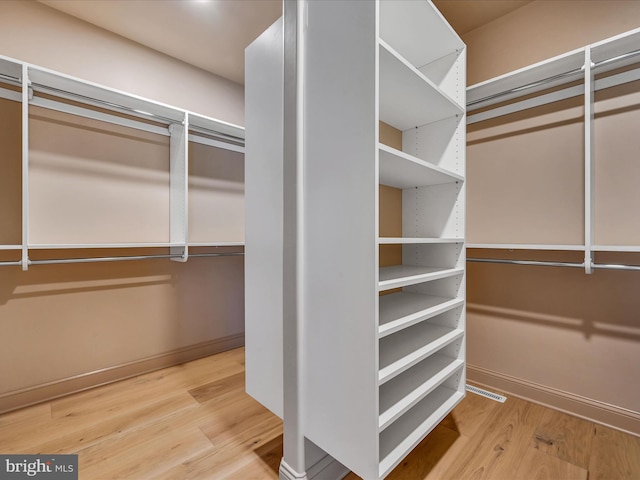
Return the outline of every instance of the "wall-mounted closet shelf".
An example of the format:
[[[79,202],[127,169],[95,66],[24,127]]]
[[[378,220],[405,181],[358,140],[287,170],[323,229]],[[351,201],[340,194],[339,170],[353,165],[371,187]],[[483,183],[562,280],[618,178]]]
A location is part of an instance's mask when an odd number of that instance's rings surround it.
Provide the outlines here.
[[[150,248],[165,247],[171,251],[168,255],[85,258],[69,258],[67,264],[82,261],[108,261],[157,258],[185,261],[189,258],[188,246],[243,246],[242,240],[206,241],[202,233],[196,242],[190,241],[189,201],[191,172],[189,164],[189,142],[201,144],[221,152],[244,153],[244,128],[232,124],[73,77],[7,57],[0,57],[0,98],[22,103],[22,245],[0,245],[0,250],[22,250],[21,266],[26,270],[29,265],[60,263],[66,259],[29,260],[29,250],[60,249]],[[53,208],[67,192],[55,194],[49,202],[34,196],[43,185],[49,190],[48,179],[53,168],[57,179],[64,170],[83,179],[111,178],[121,176],[131,182],[139,177],[141,181],[158,185],[166,184],[165,193],[143,199],[148,204],[156,203],[158,209],[166,208],[168,241],[99,241],[88,241],[82,238],[75,242],[72,234],[66,235],[71,241],[59,241],[64,235],[50,236],[41,228],[34,229],[34,209]],[[155,166],[128,165],[127,158],[113,158],[115,163],[108,165],[104,152],[94,158],[75,157],[73,152],[63,149],[62,153],[45,151],[46,146],[54,143],[45,128],[53,124],[59,133],[66,124],[75,132],[92,131],[133,142],[137,135],[114,134],[114,130],[101,130],[98,123],[93,123],[93,129],[82,129],[83,122],[75,123],[76,119],[103,123],[169,138],[168,144],[147,137],[148,144],[166,145],[166,158],[154,158]],[[207,178],[194,186],[200,202],[211,188],[237,189],[227,179],[216,183]],[[103,190],[95,201],[101,213],[110,207]],[[93,218],[85,224],[118,224],[118,218]],[[40,168],[37,187],[33,186],[33,170],[35,163]],[[140,238],[162,238],[166,233],[162,232],[151,236],[145,233]],[[42,115],[46,109],[69,117]],[[44,214],[47,218],[60,217],[57,212]],[[154,201],[159,198],[167,201],[166,207]],[[204,168],[193,175],[209,175]],[[38,135],[38,150],[32,145]],[[20,87],[20,91],[14,91],[11,86]],[[137,225],[132,225],[128,231],[134,231]],[[39,218],[43,218],[43,212],[38,210]],[[213,158],[218,154],[206,153]]]
[[[478,113],[470,113],[467,118],[467,123],[472,124],[573,97],[583,96],[584,103],[584,245],[546,245],[534,244],[524,245],[502,244],[468,244],[466,248],[584,251],[584,263],[574,263],[495,259],[468,259],[468,261],[481,262],[513,263],[523,265],[563,266],[584,268],[586,273],[591,273],[592,269],[607,268],[634,270],[640,269],[633,265],[619,265],[599,264],[594,261],[593,253],[598,251],[639,252],[640,246],[615,246],[595,245],[596,211],[594,121],[595,101],[594,92],[640,80],[640,68],[636,64],[640,63],[640,29],[635,29],[516,71],[470,86],[467,90],[467,107],[469,112],[483,109]],[[622,67],[633,66],[637,67],[606,76],[596,76]],[[517,100],[520,96],[542,92],[544,93],[527,99],[506,104],[501,102]],[[573,82],[580,82],[548,93],[544,91],[553,87],[561,87]]]

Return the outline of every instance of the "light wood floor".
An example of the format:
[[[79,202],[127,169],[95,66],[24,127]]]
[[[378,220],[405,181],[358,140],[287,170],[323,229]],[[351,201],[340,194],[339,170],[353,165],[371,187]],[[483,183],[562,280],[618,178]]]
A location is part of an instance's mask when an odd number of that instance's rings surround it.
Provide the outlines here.
[[[219,479],[250,480],[275,479],[282,452],[282,428],[279,420],[244,393],[244,350],[238,349],[0,416],[0,453],[78,453],[80,479],[172,480]],[[484,479],[507,480],[640,479],[640,439],[511,397],[503,404],[469,393],[465,399],[388,478],[396,480],[480,480]],[[360,478],[351,473],[347,478],[352,480]]]

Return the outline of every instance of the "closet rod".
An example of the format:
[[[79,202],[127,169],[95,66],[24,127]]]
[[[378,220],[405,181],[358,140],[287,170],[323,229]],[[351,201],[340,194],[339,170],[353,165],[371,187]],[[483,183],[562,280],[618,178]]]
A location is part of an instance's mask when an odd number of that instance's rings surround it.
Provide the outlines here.
[[[105,100],[97,99],[73,92],[68,91],[33,82],[32,81],[31,86],[36,87],[35,90],[40,90],[53,92],[59,96],[69,96],[81,99],[83,103],[92,104],[98,104],[106,106],[112,109],[121,110],[128,112],[134,113],[135,115],[157,119],[166,124],[183,123],[177,119],[168,118],[161,115],[136,109],[111,102]]]
[[[178,254],[167,254],[165,255],[151,255],[129,256],[103,257],[74,258],[58,259],[34,260],[29,261],[29,265],[68,264],[102,262],[127,261],[137,260],[160,259],[180,258],[184,255]],[[210,253],[190,254],[189,257],[210,257],[243,255],[245,253],[239,252],[231,252],[227,253]],[[20,265],[21,261],[16,263]]]
[[[596,263],[592,264],[592,268],[599,269],[608,269],[621,270],[640,271],[640,266],[633,265],[615,264],[594,264]]]
[[[640,49],[623,54],[617,56],[597,62],[595,62],[593,68],[598,68],[613,63],[630,58],[640,55]]]
[[[3,262],[0,262],[0,266],[19,266],[23,263],[20,261],[7,261]]]
[[[205,128],[196,126],[192,124],[189,125],[189,130],[195,132],[199,133],[231,142],[234,142],[238,144],[238,146],[245,146],[245,139],[241,137],[223,133]]]
[[[518,260],[504,259],[482,258],[467,258],[467,262],[489,263],[512,264],[524,265],[543,266],[571,267],[581,268],[585,267],[584,263],[556,262],[546,261]]]
[[[467,262],[490,263],[527,265],[540,266],[574,267],[584,268],[584,263],[555,262],[547,261],[512,260],[504,259],[480,258],[467,258]],[[595,269],[610,269],[619,270],[640,271],[640,266],[635,265],[615,264],[603,264],[591,263],[591,267]]]
[[[189,253],[189,257],[209,257],[228,256],[244,256],[244,252],[225,252],[223,253]]]
[[[516,93],[549,83],[562,78],[578,74],[585,69],[581,67],[534,82],[490,95],[467,103],[467,106],[471,106],[490,100],[514,93]],[[640,55],[640,49],[636,50],[594,63],[593,68],[595,69]]]

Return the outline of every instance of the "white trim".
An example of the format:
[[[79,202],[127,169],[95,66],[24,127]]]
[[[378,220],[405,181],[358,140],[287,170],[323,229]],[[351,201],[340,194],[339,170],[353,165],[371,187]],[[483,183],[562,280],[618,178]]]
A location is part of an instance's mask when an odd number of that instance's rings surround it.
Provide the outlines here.
[[[492,389],[581,418],[636,436],[640,436],[640,413],[561,390],[546,386],[520,378],[504,374],[478,366],[467,364],[467,382]]]
[[[299,473],[291,467],[285,462],[284,458],[282,458],[279,469],[279,480],[308,480],[306,472]]]

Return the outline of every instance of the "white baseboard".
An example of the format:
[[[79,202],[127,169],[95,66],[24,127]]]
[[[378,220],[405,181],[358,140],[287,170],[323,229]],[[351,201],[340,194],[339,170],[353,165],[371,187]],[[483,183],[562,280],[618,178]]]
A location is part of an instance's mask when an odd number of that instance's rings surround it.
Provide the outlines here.
[[[238,334],[204,342],[174,350],[138,360],[109,367],[93,372],[89,372],[47,383],[33,386],[23,389],[0,394],[0,413],[14,410],[99,386],[175,365],[236,348],[244,345],[244,333]]]
[[[467,364],[467,381],[485,387],[496,390],[575,416],[625,432],[635,436],[640,436],[640,413],[574,394],[535,383],[480,367]]]

